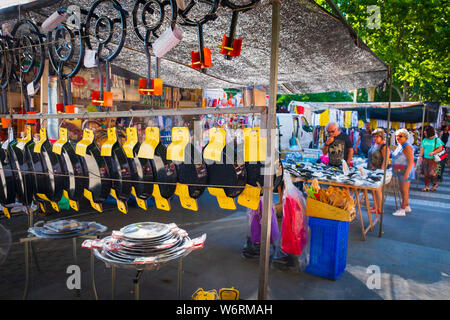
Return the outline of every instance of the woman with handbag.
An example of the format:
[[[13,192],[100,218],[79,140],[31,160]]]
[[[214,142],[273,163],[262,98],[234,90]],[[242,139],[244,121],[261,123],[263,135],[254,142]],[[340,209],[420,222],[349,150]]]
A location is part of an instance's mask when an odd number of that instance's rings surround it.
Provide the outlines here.
[[[400,129],[395,132],[395,136],[398,143],[398,147],[392,154],[393,176],[397,178],[399,182],[399,186],[402,199],[401,208],[392,214],[395,216],[405,216],[407,212],[412,212],[411,208],[409,205],[409,194],[410,182],[415,179],[413,147],[407,142],[410,133],[405,129]]]
[[[425,185],[424,189],[421,190],[424,192],[430,191],[434,191],[438,188],[437,177],[437,166],[440,161],[440,157],[436,163],[435,155],[438,155],[443,149],[444,143],[436,136],[434,128],[431,126],[426,126],[424,129],[424,138],[422,141],[421,145],[419,161],[422,163],[424,175]],[[432,189],[428,188],[431,181],[433,184]]]

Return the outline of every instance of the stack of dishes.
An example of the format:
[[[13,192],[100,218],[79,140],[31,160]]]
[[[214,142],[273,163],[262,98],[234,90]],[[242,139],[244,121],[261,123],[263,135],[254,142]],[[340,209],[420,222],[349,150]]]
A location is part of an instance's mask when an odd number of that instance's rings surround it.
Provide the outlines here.
[[[72,219],[73,220],[63,220],[51,221],[46,223],[42,221],[37,222],[34,226],[28,229],[30,233],[40,238],[60,239],[65,238],[70,238],[87,235],[91,235],[104,232],[108,229],[104,226],[95,222],[80,222],[76,220]]]
[[[87,240],[81,245],[85,248],[93,249],[96,257],[108,264],[124,268],[152,269],[170,261],[184,257],[193,250],[202,248],[206,238],[205,234],[198,238],[191,240],[185,230],[179,228],[174,224],[166,224],[151,222],[142,222],[129,225],[124,227],[118,231],[113,231],[112,235],[98,241]]]

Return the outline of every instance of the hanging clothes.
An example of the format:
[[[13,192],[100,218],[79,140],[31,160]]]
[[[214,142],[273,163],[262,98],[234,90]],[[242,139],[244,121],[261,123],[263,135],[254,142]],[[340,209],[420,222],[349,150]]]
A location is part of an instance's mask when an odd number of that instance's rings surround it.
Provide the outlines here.
[[[325,111],[320,114],[320,126],[323,127],[327,126],[330,121],[330,109],[326,109]]]
[[[351,127],[356,127],[354,128],[358,127],[359,121],[358,112],[356,111],[352,111],[351,116]]]
[[[345,111],[344,114],[344,127],[347,128],[351,128],[352,126],[352,111]]]

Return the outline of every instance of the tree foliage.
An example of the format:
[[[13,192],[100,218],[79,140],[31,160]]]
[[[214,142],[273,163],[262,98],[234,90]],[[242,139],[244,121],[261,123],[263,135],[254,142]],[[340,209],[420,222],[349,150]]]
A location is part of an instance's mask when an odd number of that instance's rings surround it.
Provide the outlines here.
[[[450,87],[449,79],[450,69],[450,56],[448,50],[450,42],[449,11],[449,0],[333,0],[347,21],[374,53],[393,68],[393,77],[396,93],[392,96],[401,96],[402,101],[417,100],[439,101],[443,104],[448,104]],[[377,6],[380,11],[380,24],[373,27],[376,12],[369,10],[371,6]],[[333,13],[326,0],[314,0],[321,6]]]

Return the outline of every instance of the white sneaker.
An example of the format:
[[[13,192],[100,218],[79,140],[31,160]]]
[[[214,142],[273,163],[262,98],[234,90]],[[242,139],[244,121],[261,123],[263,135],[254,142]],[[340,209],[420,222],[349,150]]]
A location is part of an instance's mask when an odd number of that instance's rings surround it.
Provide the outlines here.
[[[406,206],[404,210],[405,210],[406,213],[408,213],[412,211],[411,207],[410,206]]]
[[[400,209],[398,210],[392,214],[395,216],[406,216],[406,214],[405,209]]]

